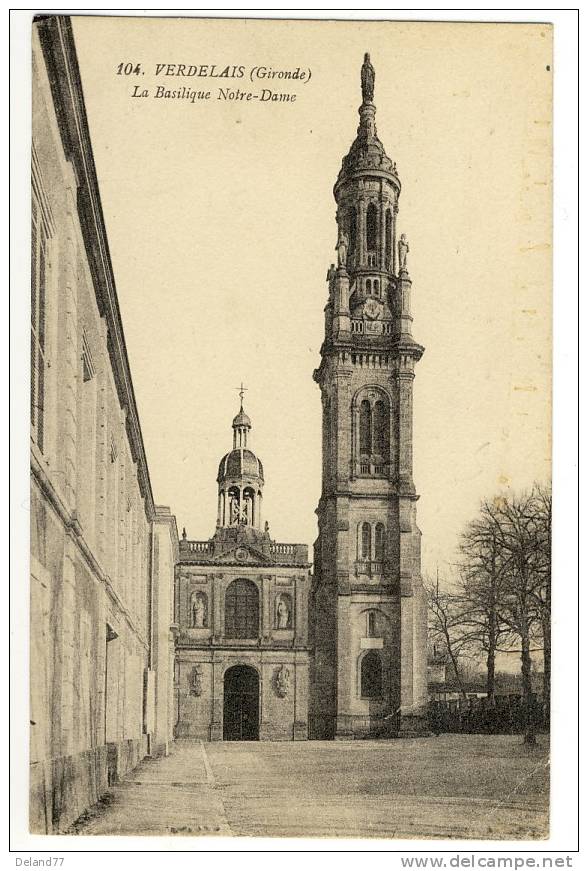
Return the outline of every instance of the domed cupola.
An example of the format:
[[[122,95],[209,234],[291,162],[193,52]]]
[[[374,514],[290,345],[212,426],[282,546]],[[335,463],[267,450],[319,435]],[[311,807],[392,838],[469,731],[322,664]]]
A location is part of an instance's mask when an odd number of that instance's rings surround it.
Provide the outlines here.
[[[248,438],[252,422],[243,409],[243,396],[244,388],[240,388],[241,405],[238,413],[233,420],[233,449],[222,457],[219,466],[217,480],[219,486],[218,495],[218,510],[217,527],[248,526],[260,530],[261,518],[262,494],[264,482],[264,474],[262,464],[253,451],[248,448]]]

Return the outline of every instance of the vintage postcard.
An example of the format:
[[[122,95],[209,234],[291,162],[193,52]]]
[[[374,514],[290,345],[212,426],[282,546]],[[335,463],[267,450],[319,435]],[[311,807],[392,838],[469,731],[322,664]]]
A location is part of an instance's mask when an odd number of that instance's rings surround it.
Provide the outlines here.
[[[29,829],[34,834],[129,836],[144,835],[294,837],[540,842],[549,837],[551,619],[552,25],[546,24],[176,18],[43,14],[32,23],[30,767]]]

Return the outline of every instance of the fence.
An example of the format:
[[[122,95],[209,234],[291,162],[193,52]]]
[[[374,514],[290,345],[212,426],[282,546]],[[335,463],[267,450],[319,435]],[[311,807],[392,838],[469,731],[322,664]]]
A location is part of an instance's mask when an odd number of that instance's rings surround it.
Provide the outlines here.
[[[523,732],[530,722],[538,732],[549,730],[549,712],[543,702],[542,696],[534,693],[528,706],[523,704],[520,695],[512,695],[496,696],[493,701],[486,698],[472,698],[444,701],[430,701],[428,712],[429,725],[432,731],[437,734],[444,732],[503,734],[514,734]]]

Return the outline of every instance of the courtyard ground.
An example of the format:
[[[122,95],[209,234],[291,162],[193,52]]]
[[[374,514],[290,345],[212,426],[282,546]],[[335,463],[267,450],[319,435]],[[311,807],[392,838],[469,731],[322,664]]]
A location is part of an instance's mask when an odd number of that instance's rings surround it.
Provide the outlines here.
[[[258,743],[254,742],[216,743],[176,742],[169,757],[144,761],[70,829],[70,834],[147,835],[231,835],[264,836],[511,839],[547,838],[549,781],[547,739],[542,735],[536,748],[525,747],[520,736],[444,735],[430,738],[384,741]]]

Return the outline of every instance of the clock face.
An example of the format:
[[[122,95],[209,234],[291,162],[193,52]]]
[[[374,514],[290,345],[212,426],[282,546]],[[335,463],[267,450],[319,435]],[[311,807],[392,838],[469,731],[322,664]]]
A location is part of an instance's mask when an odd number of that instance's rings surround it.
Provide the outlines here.
[[[380,317],[382,313],[382,307],[380,303],[373,299],[369,299],[365,304],[363,310],[365,316],[371,320],[374,320]]]

